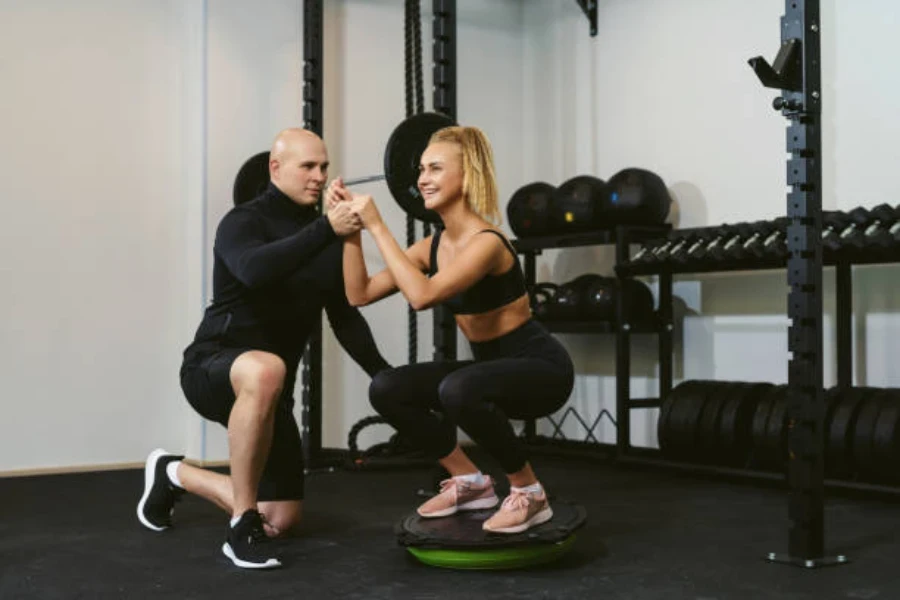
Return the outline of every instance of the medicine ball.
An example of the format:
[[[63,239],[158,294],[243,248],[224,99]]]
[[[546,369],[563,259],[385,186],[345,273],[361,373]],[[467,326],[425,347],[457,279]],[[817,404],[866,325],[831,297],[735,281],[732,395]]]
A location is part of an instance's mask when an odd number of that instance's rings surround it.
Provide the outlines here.
[[[550,282],[537,283],[531,290],[530,297],[531,309],[536,318],[540,320],[552,320],[555,298],[558,289],[558,285]]]
[[[654,321],[654,301],[652,293],[648,286],[642,281],[634,279],[619,279],[606,277],[591,281],[585,289],[582,303],[585,319],[612,322],[616,321],[616,303],[619,294],[624,294],[623,317],[627,323],[642,326],[651,326]]]
[[[588,318],[584,303],[586,289],[596,282],[604,278],[598,274],[583,274],[570,281],[560,285],[554,300],[554,318],[558,320],[580,320]]]
[[[548,183],[539,181],[522,186],[513,194],[507,206],[507,215],[511,228],[516,235],[521,238],[552,234],[554,229],[552,219],[551,208],[555,200],[556,188]]]
[[[605,219],[611,220],[614,224],[631,225],[659,225],[664,223],[669,213],[671,202],[671,198],[664,182],[660,176],[648,170],[637,168],[626,168],[615,174],[608,182],[608,192],[602,212]]]
[[[606,182],[596,177],[589,175],[579,175],[569,179],[558,187],[554,207],[555,219],[560,233],[595,231],[604,227],[604,221],[601,214],[604,207],[607,203],[608,189]]]
[[[593,282],[585,288],[584,295],[584,311],[587,319],[590,320],[611,322],[615,320],[616,312],[616,300],[618,292],[616,281],[614,278],[604,277]]]

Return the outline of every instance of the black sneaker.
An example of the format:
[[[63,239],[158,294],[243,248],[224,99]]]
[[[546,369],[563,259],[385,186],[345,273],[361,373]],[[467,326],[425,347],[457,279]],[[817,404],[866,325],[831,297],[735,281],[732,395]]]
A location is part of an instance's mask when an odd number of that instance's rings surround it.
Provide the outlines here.
[[[264,530],[262,517],[256,509],[249,509],[241,515],[239,520],[234,526],[229,528],[225,543],[222,548],[223,553],[238,567],[253,569],[264,569],[280,567],[281,563],[271,552],[267,547],[269,539]]]
[[[172,525],[171,517],[175,503],[184,494],[184,490],[172,484],[166,472],[167,465],[174,461],[183,460],[183,456],[170,454],[162,449],[155,449],[147,458],[144,474],[145,482],[144,492],[137,506],[137,515],[141,523],[146,527],[155,531],[163,531]]]

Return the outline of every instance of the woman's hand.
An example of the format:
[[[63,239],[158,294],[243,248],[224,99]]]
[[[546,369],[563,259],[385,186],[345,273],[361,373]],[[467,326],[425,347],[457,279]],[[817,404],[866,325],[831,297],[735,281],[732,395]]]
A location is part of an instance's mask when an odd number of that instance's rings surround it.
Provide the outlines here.
[[[382,219],[372,196],[368,195],[352,195],[352,201],[351,210],[360,220],[364,228],[370,230],[382,223]]]

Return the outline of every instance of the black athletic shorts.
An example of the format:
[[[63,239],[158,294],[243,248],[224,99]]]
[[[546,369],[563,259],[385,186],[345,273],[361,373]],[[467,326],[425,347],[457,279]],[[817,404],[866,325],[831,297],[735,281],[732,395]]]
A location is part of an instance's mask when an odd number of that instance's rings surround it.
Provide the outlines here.
[[[304,467],[301,438],[297,423],[293,413],[294,400],[293,393],[296,372],[289,367],[282,395],[277,405],[271,449],[261,479],[258,490],[258,501],[293,500],[302,500],[304,496]],[[230,413],[236,398],[230,380],[231,366],[238,356],[251,349],[217,347],[191,353],[183,362],[180,373],[181,387],[190,405],[203,417],[227,427]]]

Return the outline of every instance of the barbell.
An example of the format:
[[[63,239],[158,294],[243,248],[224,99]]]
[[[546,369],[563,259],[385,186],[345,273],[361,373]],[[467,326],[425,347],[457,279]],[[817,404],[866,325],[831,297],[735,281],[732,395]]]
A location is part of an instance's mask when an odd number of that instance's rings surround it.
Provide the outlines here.
[[[408,117],[394,129],[386,144],[384,155],[384,173],[345,179],[344,186],[352,186],[370,182],[385,180],[393,197],[403,210],[415,218],[427,222],[437,224],[442,222],[435,212],[424,207],[424,201],[418,189],[419,164],[421,156],[433,134],[444,127],[456,125],[454,120],[441,113],[425,112]],[[269,181],[269,151],[264,151],[251,156],[238,171],[233,188],[233,200],[235,205],[250,201],[265,191]]]

